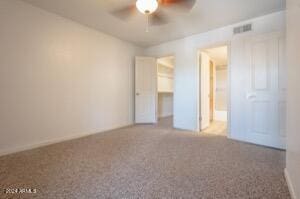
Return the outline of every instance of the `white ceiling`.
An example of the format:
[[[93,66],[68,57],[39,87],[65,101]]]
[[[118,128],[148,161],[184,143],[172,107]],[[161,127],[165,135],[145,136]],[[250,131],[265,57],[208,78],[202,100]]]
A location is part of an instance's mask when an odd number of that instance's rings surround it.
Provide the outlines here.
[[[136,44],[143,47],[155,45],[168,41],[177,39],[194,34],[204,32],[212,29],[239,22],[245,20],[285,9],[285,0],[197,0],[193,9],[188,13],[182,13],[164,9],[163,11],[172,18],[170,23],[160,26],[151,26],[150,32],[146,33],[146,17],[138,12],[135,16],[131,17],[129,21],[123,21],[110,14],[111,11],[129,4],[135,3],[135,0],[23,0],[33,5],[55,13],[111,35],[115,36],[119,38]]]
[[[204,52],[206,52],[210,58],[214,61],[217,66],[226,66],[227,64],[228,57],[227,56],[227,46],[222,46],[220,47],[212,48],[204,50]]]

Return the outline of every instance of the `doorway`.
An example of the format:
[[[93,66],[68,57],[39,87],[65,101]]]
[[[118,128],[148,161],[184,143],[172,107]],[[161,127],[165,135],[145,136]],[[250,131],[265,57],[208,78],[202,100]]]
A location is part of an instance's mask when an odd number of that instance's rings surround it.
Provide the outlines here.
[[[169,57],[164,57],[157,59],[157,110],[158,124],[163,126],[166,127],[173,127],[173,112],[174,90],[174,75],[175,57],[173,56],[167,56]]]
[[[211,48],[202,49],[199,54],[200,74],[200,112],[200,128],[201,132],[222,135],[227,136],[227,116],[228,112],[227,108],[228,100],[228,91],[227,87],[228,75],[228,47],[225,45],[221,46]]]

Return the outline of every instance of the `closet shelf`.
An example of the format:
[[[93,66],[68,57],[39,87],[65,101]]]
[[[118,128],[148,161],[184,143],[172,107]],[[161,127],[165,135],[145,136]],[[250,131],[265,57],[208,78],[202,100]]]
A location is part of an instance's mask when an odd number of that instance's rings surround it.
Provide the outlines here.
[[[159,94],[173,94],[173,91],[158,91]]]
[[[171,75],[166,74],[158,73],[158,77],[166,78],[171,79],[173,79],[173,76]]]

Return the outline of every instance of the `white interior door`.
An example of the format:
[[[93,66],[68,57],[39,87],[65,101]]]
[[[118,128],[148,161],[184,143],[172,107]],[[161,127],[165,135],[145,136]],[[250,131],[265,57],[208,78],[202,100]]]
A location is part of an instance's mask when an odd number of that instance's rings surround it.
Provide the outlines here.
[[[210,122],[210,60],[209,56],[205,53],[202,52],[200,58],[200,64],[201,62],[200,71],[200,98],[201,100],[200,105],[201,120],[200,124],[201,124],[200,128],[201,130],[206,128],[209,126]]]
[[[279,110],[279,106],[284,106],[279,96],[280,87],[279,82],[279,69],[283,63],[279,60],[285,55],[281,51],[283,46],[279,45],[281,40],[281,36],[278,32],[266,35],[253,37],[246,42],[246,49],[247,77],[248,77],[246,89],[246,139],[250,142],[262,145],[279,148],[285,148],[285,137],[280,130],[279,126],[280,122],[279,122],[282,110]]]
[[[156,106],[157,96],[156,98],[157,92],[157,68],[156,59],[151,57],[136,57],[135,64],[135,123],[156,123]]]

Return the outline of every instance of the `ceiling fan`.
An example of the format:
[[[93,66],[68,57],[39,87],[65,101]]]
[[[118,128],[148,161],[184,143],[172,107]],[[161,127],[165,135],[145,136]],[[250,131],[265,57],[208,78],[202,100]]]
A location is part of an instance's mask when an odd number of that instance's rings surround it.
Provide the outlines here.
[[[136,2],[130,5],[124,7],[120,9],[112,11],[112,14],[117,17],[123,20],[127,20],[130,16],[134,15],[138,11],[143,14],[147,16],[147,28],[148,30],[148,25],[162,25],[168,23],[169,20],[161,8],[178,8],[182,11],[188,11],[192,9],[194,5],[196,0],[136,0]]]

